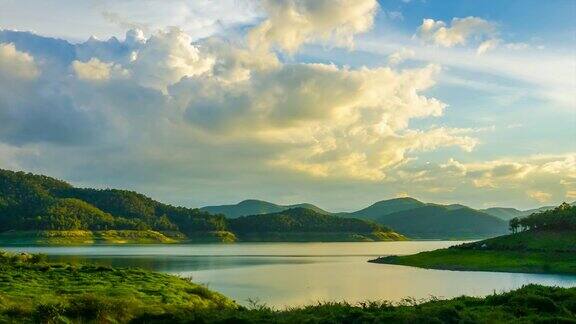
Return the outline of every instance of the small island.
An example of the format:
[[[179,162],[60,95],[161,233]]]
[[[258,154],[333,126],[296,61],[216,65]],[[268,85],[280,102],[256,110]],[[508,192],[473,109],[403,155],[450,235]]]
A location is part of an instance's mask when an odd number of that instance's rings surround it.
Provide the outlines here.
[[[523,218],[513,218],[510,222],[510,228],[512,234],[460,245],[444,249],[404,256],[389,256],[377,258],[368,262],[402,265],[433,269],[483,271],[572,274],[576,274],[576,207],[564,203],[555,209],[536,213]]]

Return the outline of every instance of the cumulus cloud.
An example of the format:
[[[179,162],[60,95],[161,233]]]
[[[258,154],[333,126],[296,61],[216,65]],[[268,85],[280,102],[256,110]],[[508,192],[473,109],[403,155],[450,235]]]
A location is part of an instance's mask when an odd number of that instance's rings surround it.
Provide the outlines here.
[[[452,47],[458,45],[464,45],[471,39],[484,40],[480,45],[478,49],[478,53],[483,53],[497,45],[497,40],[494,39],[496,32],[496,27],[493,23],[478,17],[471,16],[464,18],[454,18],[449,26],[444,21],[431,19],[424,19],[416,34],[420,39],[433,44],[445,47]]]
[[[305,0],[262,0],[262,6],[267,15],[266,19],[249,33],[249,39],[252,47],[267,47],[276,46],[285,51],[292,53],[296,51],[302,44],[313,41],[331,41],[338,45],[351,47],[355,34],[367,31],[372,27],[378,4],[376,0],[317,0],[313,1]]]
[[[209,72],[214,64],[214,58],[203,55],[197,46],[192,43],[192,38],[181,30],[177,28],[171,28],[165,31],[160,31],[150,37],[138,51],[130,67],[133,77],[141,85],[154,88],[165,92],[168,86],[176,83],[185,77],[190,77],[200,75]]]
[[[401,63],[407,59],[409,59],[415,56],[416,54],[414,50],[406,48],[401,48],[400,50],[393,53],[389,55],[388,59],[388,63],[391,65],[396,65]]]
[[[0,44],[0,76],[8,78],[13,78],[26,80],[30,80],[36,78],[40,74],[32,56],[27,53],[23,52],[17,50],[14,44],[9,43],[5,44]]]
[[[119,66],[112,63],[108,63],[102,62],[97,58],[93,58],[86,62],[83,62],[76,60],[72,62],[72,67],[78,79],[84,80],[99,81],[104,81],[109,79],[113,76],[118,77],[126,77],[128,74],[128,72]]]
[[[83,43],[73,44],[30,34],[11,36],[20,42],[0,48],[0,74],[17,73],[25,81],[0,87],[0,150],[2,166],[37,167],[42,171],[88,182],[98,179],[136,183],[148,175],[151,187],[154,177],[171,180],[170,184],[189,189],[192,182],[202,188],[210,184],[242,183],[275,179],[279,184],[289,178],[304,181],[346,181],[369,184],[402,182],[425,186],[429,192],[437,194],[454,190],[460,182],[487,190],[507,188],[507,183],[530,183],[528,190],[551,192],[555,198],[558,190],[531,183],[535,178],[562,179],[566,196],[574,189],[575,178],[566,176],[574,161],[558,158],[525,163],[503,160],[474,163],[452,160],[434,169],[412,170],[421,154],[442,149],[472,152],[479,143],[477,136],[479,129],[436,126],[417,127],[415,121],[443,116],[448,105],[429,94],[442,70],[440,66],[432,64],[403,69],[384,66],[354,68],[331,64],[287,62],[279,51],[294,53],[305,43],[326,42],[349,46],[354,36],[369,29],[379,4],[374,1],[332,1],[270,0],[263,3],[266,16],[240,38],[216,36],[196,41],[184,31],[174,28],[153,32],[147,37],[138,30],[129,31],[124,40],[113,38],[103,41],[93,38]],[[402,49],[389,57],[391,66],[415,55],[410,49]],[[449,28],[462,29],[459,22]],[[48,44],[39,48],[29,44]]]
[[[559,201],[570,196],[576,189],[576,153],[562,155],[539,155],[518,159],[498,160],[469,163],[465,163],[452,159],[440,165],[439,175],[448,183],[450,178],[459,179],[464,179],[473,186],[480,189],[524,192],[532,198],[540,202],[546,202],[555,199]],[[531,188],[526,192],[524,188]],[[517,161],[524,160],[522,163]]]

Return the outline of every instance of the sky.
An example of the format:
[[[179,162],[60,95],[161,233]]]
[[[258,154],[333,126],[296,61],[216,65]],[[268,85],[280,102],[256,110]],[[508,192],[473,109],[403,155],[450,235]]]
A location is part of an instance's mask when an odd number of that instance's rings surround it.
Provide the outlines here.
[[[461,203],[476,208],[503,206],[524,209],[576,200],[576,1],[338,0],[126,0],[122,1],[22,0],[0,0],[0,168],[40,173],[63,179],[77,186],[136,190],[164,202],[190,207],[234,203],[250,198],[285,204],[309,202],[331,211],[353,211],[379,200],[408,196],[434,203]]]

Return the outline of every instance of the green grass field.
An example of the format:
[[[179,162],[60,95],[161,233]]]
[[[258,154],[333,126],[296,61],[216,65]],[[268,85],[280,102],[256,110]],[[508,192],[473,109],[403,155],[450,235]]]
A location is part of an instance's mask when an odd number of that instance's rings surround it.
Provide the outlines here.
[[[549,232],[526,232],[494,238],[444,249],[404,256],[392,256],[379,258],[370,262],[403,265],[434,269],[513,272],[542,273],[576,274],[576,233],[571,231],[557,232],[547,231]]]
[[[22,245],[26,244],[35,245],[73,245],[96,244],[147,244],[174,243],[182,241],[180,237],[171,237],[156,231],[148,230],[113,230],[99,231],[77,230],[57,231],[12,231],[0,233],[0,244],[11,245]]]
[[[200,285],[194,284],[188,279],[137,269],[115,269],[107,267],[61,264],[52,264],[44,262],[42,256],[25,254],[15,255],[0,252],[0,322],[46,322],[63,323],[70,319],[80,322],[85,319],[97,320],[103,323],[118,321],[124,322],[141,314],[163,314],[175,307],[198,309],[233,309],[237,307],[233,301]]]
[[[381,301],[366,302],[353,305],[345,303],[321,303],[308,306],[278,310],[258,304],[248,307],[239,306],[229,299],[187,279],[138,269],[118,269],[106,267],[46,263],[41,255],[20,254],[16,255],[0,252],[0,323],[232,323],[436,323],[576,323],[576,288],[559,288],[530,285],[508,293],[490,295],[484,298],[462,297],[446,300],[431,299],[424,301],[409,299],[397,304]]]

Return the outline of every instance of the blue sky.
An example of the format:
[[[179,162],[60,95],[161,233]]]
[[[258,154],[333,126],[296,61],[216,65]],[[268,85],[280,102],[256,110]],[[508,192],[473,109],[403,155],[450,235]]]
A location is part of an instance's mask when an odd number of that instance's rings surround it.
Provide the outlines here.
[[[329,210],[351,210],[382,199],[408,195],[430,202],[467,204],[474,207],[503,206],[526,208],[576,200],[576,1],[523,1],[357,0],[322,0],[132,1],[0,0],[0,145],[0,167],[38,172],[60,177],[78,185],[134,189],[175,204],[194,206],[235,202],[249,197],[281,203],[313,202]]]

